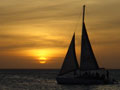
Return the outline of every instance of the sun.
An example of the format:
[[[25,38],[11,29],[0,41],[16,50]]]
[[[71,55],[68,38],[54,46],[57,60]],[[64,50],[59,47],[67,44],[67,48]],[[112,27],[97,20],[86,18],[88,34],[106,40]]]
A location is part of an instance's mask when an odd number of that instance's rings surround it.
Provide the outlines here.
[[[41,57],[38,59],[43,60],[47,60],[47,58],[45,57]]]
[[[37,62],[37,63],[39,63],[39,64],[46,64],[47,62],[50,62],[51,59],[55,57],[58,57],[58,55],[63,54],[59,52],[64,52],[63,50],[60,49],[57,49],[57,48],[56,49],[33,49],[28,51],[28,56],[33,56]],[[57,50],[56,50],[57,49]]]
[[[40,57],[39,60],[40,64],[45,64],[47,59],[46,57]]]
[[[45,64],[47,62],[44,60],[40,60],[40,62],[39,60],[40,64]]]

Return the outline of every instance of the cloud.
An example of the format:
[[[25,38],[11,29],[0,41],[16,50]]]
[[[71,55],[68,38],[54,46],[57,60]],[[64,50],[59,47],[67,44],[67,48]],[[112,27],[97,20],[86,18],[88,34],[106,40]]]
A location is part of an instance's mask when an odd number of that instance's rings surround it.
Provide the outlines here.
[[[61,40],[59,40],[55,38],[47,38],[47,36],[29,36],[15,35],[0,35],[0,41],[3,42],[1,46],[0,44],[0,50],[10,50],[25,49],[40,48],[65,48],[67,44],[68,43],[64,40],[59,39]],[[8,43],[7,45],[5,44]],[[12,43],[9,43],[10,42]]]
[[[43,2],[42,0],[41,2],[35,1],[36,3],[32,5],[33,4],[29,2],[28,4],[26,3],[18,4],[18,6],[17,6],[13,4],[13,6],[11,5],[10,7],[6,6],[7,7],[3,6],[0,9],[1,9],[0,16],[1,21],[0,22],[1,26],[3,24],[9,24],[14,23],[12,24],[19,23],[22,21],[22,23],[26,21],[28,21],[27,23],[29,22],[30,24],[30,21],[34,21],[39,20],[41,22],[42,20],[42,23],[50,20],[54,20],[59,19],[59,20],[63,18],[64,18],[64,19],[69,17],[74,16],[77,14],[75,10],[76,9],[72,9],[72,7],[75,8],[76,7],[75,5],[76,3],[72,0],[73,1],[68,1],[67,3],[63,1],[59,2],[58,2],[56,0],[52,1],[49,4],[48,2],[50,1],[46,1],[46,3],[44,0],[44,4],[42,4]],[[74,11],[71,12],[71,10],[74,10]],[[24,6],[22,5],[26,5],[26,7]],[[71,4],[73,5],[70,5]]]
[[[108,31],[113,31],[114,29],[114,32],[119,32],[118,29],[119,31],[120,20],[118,19],[110,19],[108,20],[101,20],[103,21],[99,20],[94,22],[89,23],[91,22],[87,22],[87,25],[89,26],[87,26],[90,30],[98,32],[100,32],[103,31],[101,32],[105,31],[109,33]],[[96,23],[95,24],[95,22],[96,22]]]

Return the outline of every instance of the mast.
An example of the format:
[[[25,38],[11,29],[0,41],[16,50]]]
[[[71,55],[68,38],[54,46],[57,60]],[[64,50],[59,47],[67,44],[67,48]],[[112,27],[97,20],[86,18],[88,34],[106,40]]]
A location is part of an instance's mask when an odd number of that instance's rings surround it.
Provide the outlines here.
[[[83,28],[85,16],[85,5],[83,5],[83,14],[82,27],[82,34],[83,36]],[[82,37],[81,38],[81,49],[82,49]],[[79,62],[80,64],[81,60],[80,58],[80,62]],[[81,54],[80,57],[81,58]],[[82,50],[81,50],[81,51],[82,51]]]
[[[85,5],[83,5],[83,22],[84,24],[85,14]]]
[[[99,69],[99,67],[96,60],[95,56],[93,52],[91,44],[88,36],[86,26],[84,21],[85,17],[85,4],[83,7],[83,16],[82,27],[82,31],[81,46],[81,50],[80,65],[80,70],[95,70]]]

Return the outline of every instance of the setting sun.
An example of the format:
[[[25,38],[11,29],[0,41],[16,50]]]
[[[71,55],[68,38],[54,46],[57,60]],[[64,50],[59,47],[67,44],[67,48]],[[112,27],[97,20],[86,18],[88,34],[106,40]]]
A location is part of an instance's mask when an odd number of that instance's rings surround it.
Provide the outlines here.
[[[38,57],[40,64],[45,64],[47,59],[46,57],[40,57],[39,59]]]
[[[40,64],[45,64],[46,62],[46,60],[40,60],[40,62],[39,60]]]
[[[41,57],[38,59],[43,60],[47,60],[47,58],[45,57]]]

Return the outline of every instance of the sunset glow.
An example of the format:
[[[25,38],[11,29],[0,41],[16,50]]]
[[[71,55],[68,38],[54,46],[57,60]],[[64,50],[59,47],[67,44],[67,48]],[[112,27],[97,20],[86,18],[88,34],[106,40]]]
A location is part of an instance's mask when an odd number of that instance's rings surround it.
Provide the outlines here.
[[[57,49],[59,48],[55,49],[36,49],[30,50],[28,51],[28,55],[37,57],[38,58],[44,60],[50,60],[48,59],[62,54],[63,54],[63,51],[65,54],[65,50],[61,49]]]
[[[32,56],[36,58],[36,60],[38,60],[40,64],[44,64],[48,62],[46,61],[48,61],[52,58],[54,57],[57,58],[59,54],[60,55],[62,55],[60,56],[65,55],[62,53],[65,53],[65,50],[59,49],[55,50],[57,49],[52,50],[54,49],[34,49],[32,50],[28,50],[27,54],[28,52],[28,56]]]
[[[50,50],[44,49],[33,49],[35,50],[30,50],[29,52],[31,55],[39,57],[39,59],[44,59],[45,61],[46,57],[50,57],[51,56],[53,52],[50,52]]]
[[[66,54],[72,38],[73,33],[75,32],[76,56],[77,54],[78,61],[80,61],[81,37],[82,29],[81,31],[82,23],[82,11],[84,3],[86,6],[85,21],[88,35],[94,52],[97,60],[99,64],[101,67],[110,68],[120,68],[120,32],[120,13],[118,9],[120,8],[120,0],[29,0],[1,0],[0,5],[1,10],[0,13],[0,69],[3,68],[60,68],[63,62],[64,58]]]

